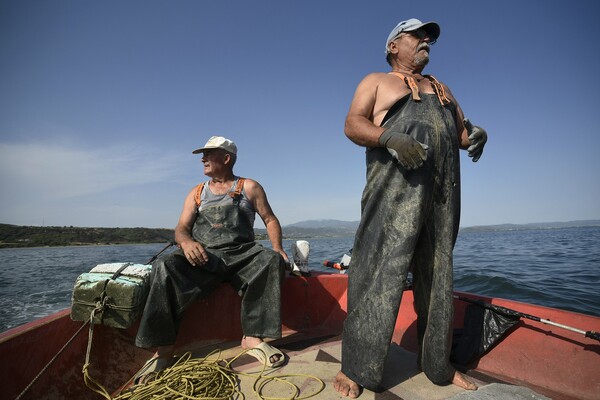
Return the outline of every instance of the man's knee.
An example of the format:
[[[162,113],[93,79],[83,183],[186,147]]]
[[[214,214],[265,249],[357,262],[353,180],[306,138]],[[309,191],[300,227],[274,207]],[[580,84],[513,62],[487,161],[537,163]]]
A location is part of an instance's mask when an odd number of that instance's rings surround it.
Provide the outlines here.
[[[186,259],[182,252],[179,250],[172,253],[162,256],[155,261],[152,265],[152,276],[164,277],[170,275],[184,264],[189,264]]]

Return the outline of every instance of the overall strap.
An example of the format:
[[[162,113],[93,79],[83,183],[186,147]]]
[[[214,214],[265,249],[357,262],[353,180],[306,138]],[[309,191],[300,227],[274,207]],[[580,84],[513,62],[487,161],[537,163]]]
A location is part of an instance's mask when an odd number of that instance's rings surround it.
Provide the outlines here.
[[[244,183],[246,179],[241,177],[238,177],[237,184],[236,182],[235,190],[231,192],[229,192],[229,195],[233,198],[235,198],[241,196],[243,189]]]
[[[236,198],[241,196],[243,189],[244,183],[246,179],[239,177],[237,180],[236,185],[234,190],[229,192],[229,196],[235,199]],[[196,207],[199,207],[201,203],[201,194],[205,184],[204,182],[199,184],[196,188],[195,197]]]
[[[414,101],[420,101],[421,99],[419,95],[419,91],[417,83],[416,83],[414,78],[410,77],[407,77],[400,73],[395,71],[393,71],[389,73],[397,76],[404,80],[404,81],[411,91],[412,93],[412,97]]]
[[[431,75],[423,75],[428,79],[438,98],[438,99],[443,107],[451,102],[446,95],[443,85],[434,77]],[[420,101],[419,91],[418,86],[413,77],[407,77],[400,73],[395,71],[389,73],[399,77],[404,80],[406,84],[410,89],[412,93],[412,97],[414,101]]]
[[[205,182],[204,184],[204,182],[197,185],[196,190],[195,197],[196,207],[199,207],[201,203],[201,193],[204,187]]]
[[[442,106],[444,106],[451,103],[451,102],[446,95],[445,92],[443,85],[434,77],[431,75],[424,75],[430,82],[435,91]]]

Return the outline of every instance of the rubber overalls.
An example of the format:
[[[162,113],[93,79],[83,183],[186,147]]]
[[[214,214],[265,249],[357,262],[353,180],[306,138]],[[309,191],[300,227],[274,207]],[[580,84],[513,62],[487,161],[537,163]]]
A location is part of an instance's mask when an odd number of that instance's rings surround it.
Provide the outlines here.
[[[453,316],[453,264],[452,253],[458,232],[460,212],[459,147],[455,117],[457,108],[451,103],[443,105],[435,94],[421,94],[418,102],[409,94],[397,102],[385,117],[382,126],[406,133],[429,147],[424,165],[410,172],[393,160],[386,148],[370,148],[366,150],[367,170],[367,182],[361,200],[361,220],[355,239],[352,260],[349,271],[348,313],[343,332],[342,370],[349,378],[370,390],[379,391],[383,372],[408,272],[413,271],[415,306],[418,316],[419,366],[433,383],[440,384],[451,380],[455,371],[449,362]]]
[[[232,204],[207,207],[198,212],[192,231],[193,238],[203,245],[209,256],[209,260],[204,267],[193,266],[188,262],[181,249],[158,259],[153,265],[150,291],[142,317],[136,340],[136,346],[147,348],[170,345],[176,340],[179,323],[187,307],[198,298],[205,297],[213,291],[224,281],[228,281],[242,297],[241,308],[241,319],[242,329],[245,336],[276,338],[281,337],[280,290],[283,277],[283,259],[281,255],[255,242],[253,229],[248,218],[238,205],[240,193],[233,193]]]

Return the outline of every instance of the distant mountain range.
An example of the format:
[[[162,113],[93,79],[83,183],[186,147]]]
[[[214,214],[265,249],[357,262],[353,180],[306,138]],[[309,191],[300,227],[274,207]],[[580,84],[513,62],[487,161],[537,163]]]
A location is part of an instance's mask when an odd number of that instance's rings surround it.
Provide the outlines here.
[[[321,237],[350,236],[354,235],[359,225],[359,221],[345,221],[329,219],[311,220],[303,221],[288,225],[282,227],[284,237],[291,238],[303,236],[304,237]],[[461,228],[461,232],[496,231],[518,230],[557,229],[571,227],[600,226],[600,220],[580,220],[576,221],[539,223],[517,224],[505,224],[478,226],[472,226]],[[266,230],[256,229],[257,234],[266,234]]]
[[[310,229],[329,228],[338,229],[351,228],[355,229],[358,227],[359,221],[344,221],[332,219],[322,219],[318,220],[307,220],[284,226],[287,228],[306,228]]]
[[[473,226],[461,228],[461,231],[465,232],[482,231],[497,231],[520,230],[529,230],[552,229],[557,229],[573,227],[577,227],[600,226],[600,220],[575,220],[577,221],[559,222],[538,223],[518,224],[503,224],[479,226]]]
[[[290,238],[297,237],[324,237],[347,236],[353,236],[358,228],[359,221],[345,221],[329,219],[324,219],[322,220],[311,220],[303,221],[288,225],[282,227],[284,237]]]

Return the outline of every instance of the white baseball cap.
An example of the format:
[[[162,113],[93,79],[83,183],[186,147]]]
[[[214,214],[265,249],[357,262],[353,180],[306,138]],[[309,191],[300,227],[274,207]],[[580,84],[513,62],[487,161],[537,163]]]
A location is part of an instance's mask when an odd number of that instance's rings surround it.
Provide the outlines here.
[[[416,18],[412,18],[407,20],[399,22],[397,25],[390,33],[387,39],[386,44],[386,55],[389,51],[388,46],[390,42],[403,32],[409,32],[417,30],[421,28],[425,29],[432,40],[437,40],[440,34],[440,28],[437,23],[432,21],[424,23]]]
[[[193,154],[197,154],[209,149],[222,149],[237,156],[237,148],[234,142],[226,138],[219,136],[212,136],[206,143],[203,147],[197,149],[192,152]]]

